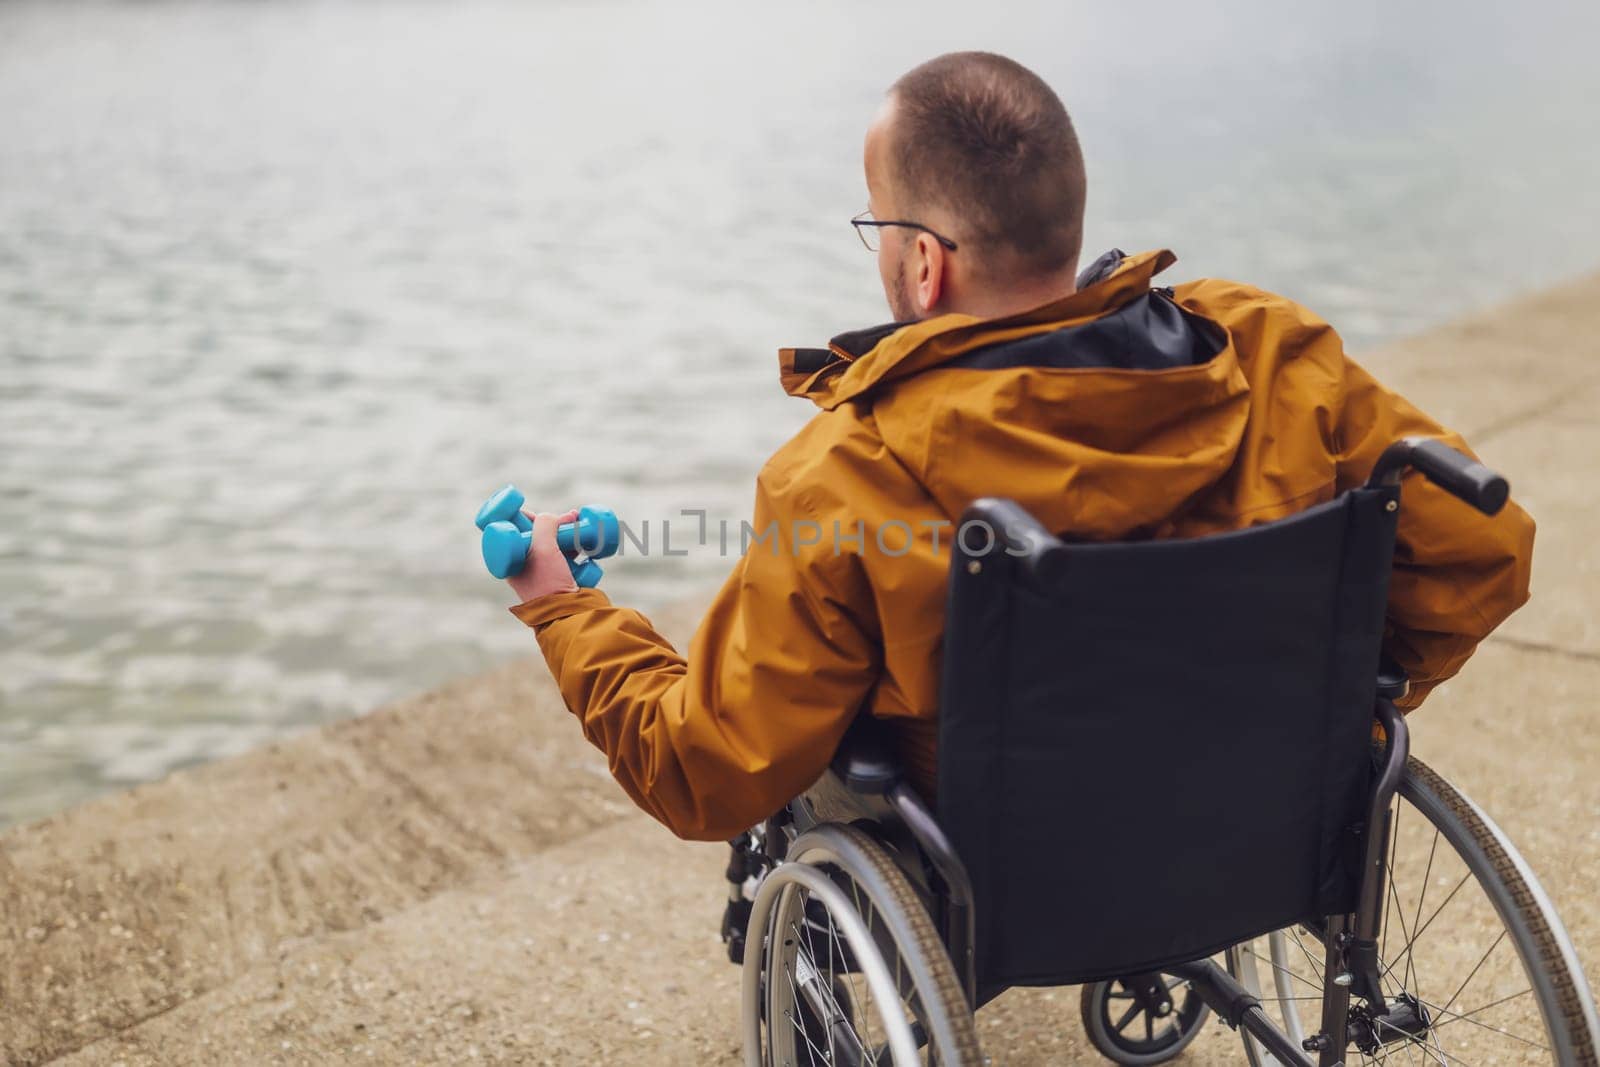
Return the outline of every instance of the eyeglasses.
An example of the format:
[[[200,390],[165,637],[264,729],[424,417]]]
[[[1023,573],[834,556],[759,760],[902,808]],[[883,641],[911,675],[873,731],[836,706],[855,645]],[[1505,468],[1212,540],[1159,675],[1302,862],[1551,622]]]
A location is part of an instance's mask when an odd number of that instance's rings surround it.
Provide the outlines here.
[[[947,250],[954,251],[958,247],[956,242],[939,234],[928,227],[911,221],[891,220],[875,220],[870,217],[870,208],[853,217],[850,221],[865,247],[870,251],[877,252],[880,246],[879,230],[885,227],[904,227],[927,233],[934,238]]]

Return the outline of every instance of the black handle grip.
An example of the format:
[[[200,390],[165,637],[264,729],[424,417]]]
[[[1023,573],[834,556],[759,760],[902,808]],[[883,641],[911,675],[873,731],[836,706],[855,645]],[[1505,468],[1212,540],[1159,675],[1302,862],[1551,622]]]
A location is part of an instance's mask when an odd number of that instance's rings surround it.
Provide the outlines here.
[[[1427,438],[1411,438],[1406,441],[1410,446],[1409,464],[1434,483],[1487,515],[1495,515],[1504,507],[1509,495],[1509,484],[1505,478],[1483,464],[1472,459],[1439,440]]]

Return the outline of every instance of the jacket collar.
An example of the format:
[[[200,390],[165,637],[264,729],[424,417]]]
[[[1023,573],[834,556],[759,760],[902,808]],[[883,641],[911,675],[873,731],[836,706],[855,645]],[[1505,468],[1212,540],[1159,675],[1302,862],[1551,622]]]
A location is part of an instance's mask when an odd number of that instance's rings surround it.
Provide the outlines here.
[[[1072,294],[1029,311],[997,319],[979,319],[969,315],[949,314],[910,323],[895,323],[844,333],[832,338],[827,349],[780,349],[780,380],[789,394],[807,397],[828,411],[884,382],[896,380],[949,361],[978,346],[1004,342],[1082,324],[1116,310],[1150,291],[1152,278],[1177,260],[1172,251],[1161,249],[1126,257],[1116,250],[1097,259],[1080,279],[1080,288]]]

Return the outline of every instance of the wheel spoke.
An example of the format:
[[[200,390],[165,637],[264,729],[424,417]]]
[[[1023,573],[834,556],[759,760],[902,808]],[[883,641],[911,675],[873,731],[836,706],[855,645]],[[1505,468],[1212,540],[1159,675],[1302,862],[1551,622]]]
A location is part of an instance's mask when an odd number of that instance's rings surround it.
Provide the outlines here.
[[[796,931],[797,944],[801,944],[811,976],[810,984],[819,988],[817,995],[827,1009],[827,1017],[818,1020],[824,1028],[829,1051],[825,1054],[826,1063],[834,1063],[834,1041],[835,1021],[843,1016],[832,982],[831,973],[827,982],[822,981],[822,973],[816,964],[814,951],[809,942],[809,936],[803,938],[791,922],[791,928]],[[846,1020],[848,1032],[860,1052],[865,1053],[867,1049],[856,1033],[853,1021]],[[833,919],[829,912],[829,946],[833,945]],[[803,992],[794,989],[792,976],[790,982],[792,992],[797,998],[806,996]],[[807,1036],[808,1046],[812,1043],[797,1019],[796,1025],[801,1027],[802,1036]],[[808,917],[805,928],[808,936],[812,928]],[[816,1016],[818,1008],[810,1004],[812,1014]]]
[[[1401,949],[1409,962],[1413,947],[1422,934],[1433,922],[1472,876],[1472,872],[1468,870],[1452,889],[1446,898],[1422,926],[1412,933],[1409,942]],[[1391,972],[1395,963],[1391,963],[1389,968],[1384,971],[1385,976]],[[1408,962],[1407,974],[1411,971]],[[1404,985],[1403,988],[1415,988]]]
[[[828,922],[826,950],[828,961],[826,981],[822,983],[830,1008],[829,1017],[825,1022],[825,1032],[828,1045],[828,1057],[830,1063],[836,1062],[834,1058],[836,1054],[834,1032],[836,1028],[833,1024],[835,1015],[842,1014],[835,994],[833,968],[835,957],[835,949],[838,945],[838,936],[832,912],[828,910],[827,915]]]
[[[1452,1021],[1469,1020],[1473,1016],[1514,999],[1532,994],[1534,990],[1530,987],[1519,992],[1498,999],[1466,1013],[1450,1013],[1452,1018],[1434,1029],[1438,1029]]]
[[[1390,828],[1391,838],[1391,848],[1387,872],[1387,879],[1391,893],[1394,893],[1395,862],[1400,834],[1401,817],[1405,804],[1397,798],[1394,807],[1394,818]],[[1387,907],[1383,916],[1380,951],[1380,958],[1386,958],[1387,933],[1390,913]]]
[[[1431,876],[1431,870],[1435,857],[1440,836],[1439,830],[1435,828],[1428,859],[1422,880],[1412,929],[1417,931],[1417,935],[1408,934],[1408,940],[1404,950],[1407,961],[1403,988],[1412,988],[1413,962],[1412,947],[1421,931],[1420,920]]]
[[[1441,1067],[1447,1067],[1444,1050],[1439,1045],[1431,1033],[1425,1031],[1424,1035],[1425,1041],[1411,1041],[1407,1044],[1416,1044],[1422,1051],[1425,1061],[1437,1064]]]
[[[1416,1059],[1417,1043],[1408,1040],[1399,1043],[1396,1048],[1404,1048],[1408,1063],[1417,1063]]]
[[[1411,940],[1410,930],[1406,923],[1403,905],[1400,898],[1393,875],[1393,868],[1389,880],[1389,892],[1393,902],[1392,912],[1397,915],[1407,947],[1409,947]],[[1388,968],[1384,971],[1382,976],[1387,976],[1395,961],[1391,961]],[[1388,959],[1387,954],[1380,952],[1380,959]],[[1387,927],[1388,915],[1386,912],[1385,921]],[[1404,948],[1397,956],[1404,954]]]
[[[1496,948],[1504,939],[1507,932],[1503,927],[1499,935],[1486,951],[1456,991],[1446,1002],[1441,1010],[1448,1011],[1453,1005]]]
[[[843,944],[839,939],[835,923],[830,912],[829,921],[830,947],[829,976],[830,995],[836,996],[835,992],[838,976],[832,972],[834,960],[845,961]],[[850,1017],[853,1027],[855,1019],[859,1018],[858,1005],[855,984],[846,970],[845,984],[850,996]]]
[[[1436,1062],[1461,1064],[1465,1067],[1472,1067],[1472,1065],[1451,1054],[1427,1046],[1416,1040],[1415,1036],[1398,1029],[1380,1018],[1373,1020],[1378,1026],[1404,1034],[1403,1044],[1413,1049],[1421,1049],[1428,1054],[1437,1056]]]
[[[1441,1058],[1447,1055],[1434,1029],[1430,1026],[1426,1032],[1426,1036],[1430,1045],[1438,1054]]]
[[[867,981],[864,1000],[861,1006],[861,1017],[863,1030],[857,1035],[857,1041],[864,1041],[866,1045],[871,1045],[876,1051],[877,1047],[872,1035],[871,1020],[875,1003],[871,984]],[[859,885],[851,878],[850,883],[853,904],[858,915],[862,913]],[[873,1063],[877,1063],[877,1053],[875,1050],[871,1055]],[[852,997],[856,989],[852,980]]]
[[[1142,1007],[1136,1003],[1129,1007],[1129,1008],[1113,1026],[1114,1030],[1120,1034],[1126,1027],[1140,1012]]]
[[[1314,975],[1318,974],[1321,970],[1304,945],[1300,937],[1298,928],[1291,927],[1289,930],[1291,936],[1307,961],[1311,972]]]
[[[1393,1045],[1380,1045],[1380,1055],[1368,1057],[1367,1054],[1363,1053],[1364,1057],[1370,1058],[1373,1063],[1381,1065],[1386,1064],[1390,1056],[1395,1054],[1400,1045],[1397,1044]],[[1412,1055],[1408,1051],[1408,1056]]]
[[[1471,1015],[1508,1000],[1514,999],[1532,992],[1530,989],[1485,1006],[1467,1015],[1458,1015],[1422,1001],[1421,1003],[1430,1011],[1451,1016],[1443,1022],[1430,1028],[1436,1030],[1458,1021],[1468,1022],[1472,1025],[1515,1041],[1547,1052],[1551,1051],[1546,1045],[1520,1036],[1504,1029],[1492,1026],[1470,1017]]]
[[[802,1019],[798,1018],[802,995],[796,987],[791,970],[785,967],[784,972],[790,989],[791,999],[794,1009],[786,1013],[789,1017],[793,1026],[807,1046],[809,1062],[815,1067],[816,1063],[816,1054],[820,1052],[807,1033]]]
[[[1282,966],[1270,958],[1261,956],[1251,948],[1246,948],[1245,953],[1260,961],[1265,962],[1276,970],[1287,975],[1314,990],[1322,993],[1322,987],[1309,980]],[[1321,999],[1320,996],[1313,999]]]

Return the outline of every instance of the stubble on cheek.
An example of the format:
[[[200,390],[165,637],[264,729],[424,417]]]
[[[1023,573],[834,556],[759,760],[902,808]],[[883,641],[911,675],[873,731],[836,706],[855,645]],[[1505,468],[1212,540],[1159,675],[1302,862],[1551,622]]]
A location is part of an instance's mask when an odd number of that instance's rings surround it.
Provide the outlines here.
[[[907,289],[907,282],[904,258],[897,262],[893,283],[887,294],[891,315],[894,321],[903,322],[912,320],[916,317],[914,307]]]

